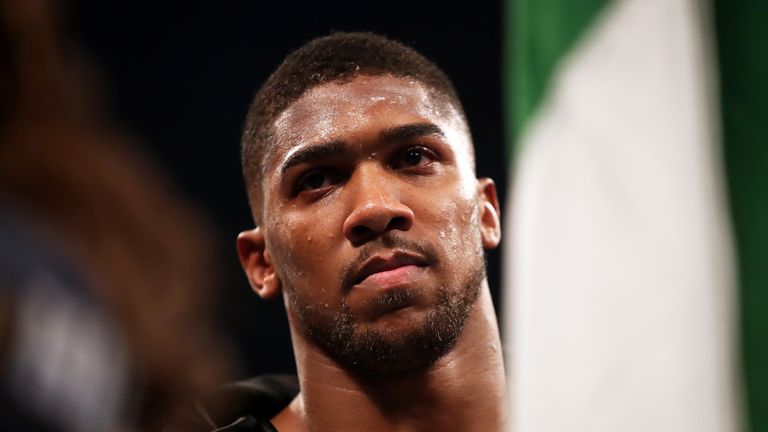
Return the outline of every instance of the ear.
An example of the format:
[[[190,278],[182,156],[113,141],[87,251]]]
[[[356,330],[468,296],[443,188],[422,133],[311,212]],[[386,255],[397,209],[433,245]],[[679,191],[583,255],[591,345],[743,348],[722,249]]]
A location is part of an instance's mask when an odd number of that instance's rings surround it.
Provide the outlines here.
[[[274,298],[281,293],[281,285],[280,280],[275,270],[270,252],[266,250],[264,234],[260,227],[256,227],[255,229],[241,232],[237,238],[237,250],[240,261],[252,288],[261,298],[266,299]]]
[[[482,208],[480,217],[482,241],[484,249],[494,249],[499,245],[501,237],[500,218],[500,211],[495,184],[493,180],[489,178],[478,179],[478,192]]]

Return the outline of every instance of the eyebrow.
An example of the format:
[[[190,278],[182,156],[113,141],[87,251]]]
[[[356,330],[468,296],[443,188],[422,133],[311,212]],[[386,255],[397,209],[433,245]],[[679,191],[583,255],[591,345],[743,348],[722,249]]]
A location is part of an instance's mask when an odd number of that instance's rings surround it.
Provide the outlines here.
[[[289,156],[282,165],[280,169],[281,175],[294,166],[302,163],[329,158],[345,152],[347,146],[345,141],[341,140],[331,140],[331,141],[309,146],[296,151]]]
[[[280,169],[281,175],[285,174],[289,169],[299,164],[330,158],[343,153],[347,151],[347,144],[345,140],[337,139],[313,145],[297,150],[288,157],[283,163]],[[431,123],[413,123],[394,127],[386,129],[379,134],[379,139],[384,142],[403,141],[421,136],[436,135],[443,137],[445,136],[444,132],[436,125]]]
[[[430,123],[415,123],[398,126],[384,130],[380,134],[380,139],[386,142],[399,141],[403,141],[414,138],[423,136],[434,135],[445,137],[444,133],[437,125]]]

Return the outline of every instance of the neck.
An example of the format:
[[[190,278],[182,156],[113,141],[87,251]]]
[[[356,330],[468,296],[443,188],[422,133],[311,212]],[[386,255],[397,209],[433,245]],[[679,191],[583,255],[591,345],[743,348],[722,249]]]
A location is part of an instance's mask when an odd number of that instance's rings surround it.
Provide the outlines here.
[[[454,348],[429,368],[407,373],[376,376],[369,374],[363,376],[347,370],[305,340],[292,329],[301,389],[301,393],[286,411],[277,416],[273,421],[280,431],[300,430],[313,431],[339,430],[394,431],[431,431],[438,430],[493,431],[501,430],[504,419],[504,396],[505,380],[498,328],[487,283],[484,282],[480,295]]]

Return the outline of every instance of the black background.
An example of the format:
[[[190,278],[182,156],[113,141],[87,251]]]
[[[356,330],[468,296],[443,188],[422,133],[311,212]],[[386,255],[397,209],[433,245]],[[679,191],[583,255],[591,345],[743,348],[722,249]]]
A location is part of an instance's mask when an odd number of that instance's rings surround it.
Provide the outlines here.
[[[233,240],[238,232],[252,227],[239,167],[239,138],[243,120],[253,94],[286,54],[312,38],[336,30],[377,32],[411,45],[445,70],[456,86],[467,113],[477,151],[478,175],[495,178],[501,200],[504,196],[506,177],[502,120],[501,68],[502,6],[496,2],[336,2],[331,5],[320,2],[260,2],[256,1],[172,2],[138,0],[129,2],[72,1],[63,19],[71,34],[102,75],[108,105],[121,127],[146,145],[148,153],[175,179],[184,193],[207,213],[216,226],[221,262],[219,281],[221,331],[229,337],[241,358],[241,375],[294,371],[288,328],[280,300],[264,302],[251,292],[238,263]],[[489,279],[498,309],[499,250],[489,253]]]

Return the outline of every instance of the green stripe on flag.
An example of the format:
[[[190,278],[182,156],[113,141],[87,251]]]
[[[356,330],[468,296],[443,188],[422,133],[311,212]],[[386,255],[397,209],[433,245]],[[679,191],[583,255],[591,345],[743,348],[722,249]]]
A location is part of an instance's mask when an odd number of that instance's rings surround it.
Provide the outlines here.
[[[544,97],[551,78],[562,57],[568,52],[609,0],[506,0],[505,11],[505,77],[512,77],[505,86],[505,98],[507,105],[508,142],[510,147],[508,154],[510,159],[516,150],[512,147],[522,134],[533,114]]]
[[[721,133],[709,0],[507,0],[508,41],[508,118],[515,140],[514,168],[505,223],[505,329],[512,429],[517,432],[616,431],[734,432],[741,430],[742,397],[735,355],[737,333],[735,268],[721,145],[724,133],[731,195],[745,297],[743,325],[754,430],[767,430],[765,417],[768,355],[759,337],[768,338],[768,319],[759,313],[768,311],[765,272],[760,259],[768,256],[768,215],[759,195],[768,189],[765,136],[768,113],[763,81],[768,79],[763,52],[768,26],[754,21],[757,10],[740,9],[746,0],[715,0],[733,16],[717,20],[721,49],[727,51],[722,72],[726,123]]]
[[[728,177],[728,190],[737,248],[740,291],[742,346],[742,357],[750,425],[751,431],[768,431],[768,57],[766,47],[768,40],[768,2],[755,0],[716,0],[715,5],[723,122],[724,152]]]

